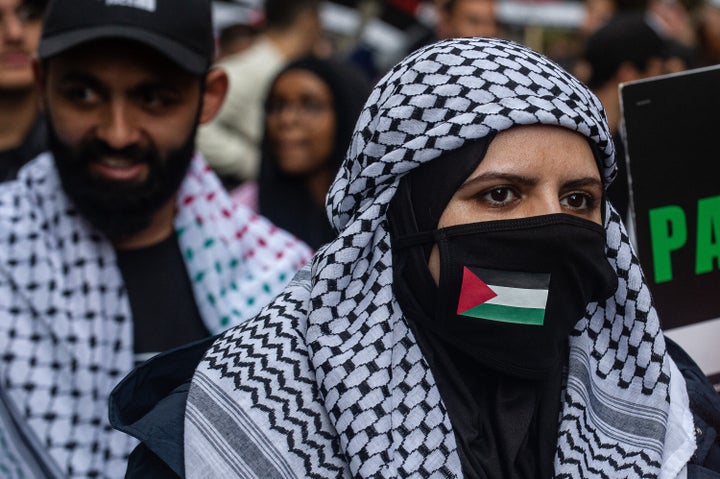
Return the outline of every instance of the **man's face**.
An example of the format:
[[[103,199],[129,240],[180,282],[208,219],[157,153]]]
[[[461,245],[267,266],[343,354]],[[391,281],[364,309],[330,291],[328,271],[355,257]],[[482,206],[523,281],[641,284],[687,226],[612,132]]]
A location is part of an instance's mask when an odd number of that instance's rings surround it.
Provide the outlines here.
[[[194,150],[194,137],[198,122],[201,94],[201,79],[184,71],[151,49],[128,42],[116,40],[97,42],[78,47],[49,60],[41,77],[42,91],[49,124],[51,149],[65,190],[83,214],[112,240],[121,240],[149,226],[153,214],[173,197],[185,174]]]
[[[445,12],[445,34],[448,37],[494,37],[498,35],[498,27],[495,12],[495,0],[456,0],[450,12]]]
[[[33,85],[32,63],[34,54],[37,48],[41,31],[42,8],[21,0],[0,0],[0,90],[23,89],[30,89]]]

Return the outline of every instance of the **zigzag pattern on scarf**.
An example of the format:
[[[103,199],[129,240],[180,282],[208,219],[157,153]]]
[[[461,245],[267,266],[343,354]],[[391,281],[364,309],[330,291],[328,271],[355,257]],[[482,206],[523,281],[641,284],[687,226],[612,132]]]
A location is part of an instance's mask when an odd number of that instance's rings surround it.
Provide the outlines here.
[[[266,416],[270,428],[283,440],[290,454],[294,455],[302,466],[299,470],[318,478],[338,475],[344,470],[335,432],[323,421],[321,412],[312,400],[319,396],[317,386],[310,376],[300,374],[299,368],[308,362],[307,351],[298,347],[300,340],[296,329],[287,322],[302,309],[302,300],[294,300],[291,290],[281,295],[275,303],[263,312],[264,322],[249,322],[221,338],[208,352],[206,358],[209,368],[220,374],[223,378],[231,378],[235,389],[247,394],[254,408]],[[277,394],[278,387],[282,394]]]
[[[669,384],[669,377],[664,363],[666,360],[664,339],[660,332],[657,314],[653,306],[650,292],[641,269],[639,259],[633,250],[626,230],[614,208],[610,207],[607,210],[607,254],[609,262],[618,274],[619,285],[614,298],[607,306],[612,309],[603,310],[604,314],[593,312],[586,316],[590,321],[583,320],[577,325],[573,334],[578,336],[586,333],[592,341],[592,356],[597,362],[596,374],[604,379],[617,372],[616,385],[622,389],[628,389],[635,381],[640,380],[642,395],[649,395],[659,385],[666,390]]]
[[[305,328],[291,318],[303,309],[303,300],[293,299],[294,293],[308,294],[304,288],[298,287],[299,291],[287,291],[261,313],[262,321],[253,321],[233,330],[218,340],[207,354],[205,361],[214,378],[222,382],[232,381],[232,388],[247,395],[252,405],[278,436],[283,438],[289,453],[297,458],[302,465],[300,476],[323,477],[337,476],[344,468],[343,462],[349,459],[351,472],[357,466],[360,475],[380,475],[392,464],[398,465],[400,474],[421,477],[455,477],[455,473],[447,467],[447,460],[455,446],[450,427],[442,421],[445,414],[438,393],[427,395],[432,389],[429,376],[402,382],[403,375],[393,374],[401,383],[399,390],[405,393],[420,392],[424,399],[411,406],[400,402],[396,410],[389,410],[395,401],[385,401],[369,410],[376,416],[372,419],[364,417],[362,422],[347,425],[352,442],[341,449],[340,444],[343,440],[334,427],[325,423],[328,417],[335,418],[338,424],[345,418],[355,418],[364,399],[379,395],[390,395],[387,370],[373,361],[362,364],[347,363],[343,366],[347,375],[375,371],[381,378],[381,386],[371,386],[368,381],[359,382],[356,387],[345,389],[341,383],[336,391],[329,392],[331,397],[350,396],[352,400],[330,405],[331,398],[323,395],[316,383],[303,376],[304,365],[309,359],[306,352],[298,349],[298,332]],[[398,356],[393,360],[394,372],[405,371],[404,377],[419,367],[426,369],[420,351],[404,332],[399,335]],[[389,423],[393,414],[400,418],[409,416],[417,418],[417,423],[382,432],[382,422]],[[371,347],[377,348],[393,334],[387,330]],[[354,460],[342,453],[352,449]],[[328,412],[317,406],[324,401]],[[365,324],[361,330],[368,334],[369,328]],[[393,449],[393,442],[398,442],[402,445]],[[329,354],[344,354],[336,349]],[[332,454],[328,454],[328,445],[332,445]],[[432,424],[432,419],[439,420],[439,424]]]
[[[561,418],[562,426],[560,430],[559,440],[568,446],[558,450],[556,460],[560,467],[556,467],[555,478],[575,479],[579,477],[591,479],[596,478],[616,479],[620,477],[637,478],[655,478],[661,465],[656,456],[652,458],[642,449],[632,449],[623,447],[614,442],[608,443],[603,433],[597,430],[589,417],[589,413],[582,402],[575,401],[572,394],[566,393],[563,398],[567,405],[566,411]]]
[[[570,371],[563,399],[555,467],[558,477],[610,478],[619,477],[657,477],[661,465],[666,424],[669,379],[663,340],[639,264],[619,217],[611,205],[606,209],[608,237],[607,253],[611,266],[617,271],[620,284],[614,297],[603,304],[591,303],[585,316],[576,326],[570,339]],[[642,405],[634,396],[649,396],[654,394],[663,400],[655,405]],[[611,396],[602,389],[610,386],[616,388]],[[638,437],[637,430],[646,432],[646,437]],[[597,468],[598,463],[606,468]]]
[[[574,430],[583,432],[579,437],[580,443],[574,442],[572,431],[562,431],[561,438],[568,444],[569,448],[559,452],[558,460],[564,472],[556,471],[554,477],[558,479],[595,478],[601,479],[636,478],[650,478],[657,477],[653,471],[659,468],[660,464],[642,456],[642,452],[635,451],[629,452],[617,446],[603,447],[597,432],[592,431],[587,421],[587,411],[581,411],[578,417],[569,418],[565,416],[562,420],[572,419],[575,424]],[[643,469],[642,463],[652,463],[653,469]],[[589,448],[587,444],[594,444]]]
[[[239,404],[262,431],[267,426],[267,439],[286,440],[277,432],[299,428],[278,422],[291,411],[301,410],[307,433],[327,450],[338,450],[336,460],[346,463],[352,477],[450,477],[462,475],[454,434],[433,376],[394,297],[391,248],[385,214],[403,174],[467,142],[517,125],[540,124],[563,126],[587,137],[597,150],[605,185],[615,175],[614,150],[599,101],[577,80],[555,64],[520,45],[500,40],[476,38],[444,41],[416,52],[389,72],[375,87],[358,121],[348,156],[328,194],[327,211],[340,236],[315,254],[309,277],[295,285],[250,323],[218,340],[223,346],[200,364],[197,372],[211,379]],[[613,477],[638,470],[649,477],[657,477],[668,402],[668,360],[649,292],[619,217],[609,205],[606,222],[608,258],[619,274],[617,294],[603,305],[591,304],[569,342],[584,354],[570,359],[568,383],[582,389],[569,389],[564,396],[555,466],[557,474],[569,477]],[[300,470],[308,464],[297,458],[306,453],[315,459],[318,452],[294,439],[290,462],[297,465],[299,475],[323,470]],[[255,375],[261,367],[282,368],[283,381],[248,378],[251,363]],[[282,352],[266,346],[279,333],[294,338]],[[636,425],[646,426],[648,448],[640,446]],[[187,437],[186,452],[203,443],[199,437]],[[190,477],[202,477],[202,467],[188,469]],[[637,405],[638,417],[625,411],[627,403]],[[223,427],[208,423],[200,435]],[[290,351],[290,346],[307,352]]]

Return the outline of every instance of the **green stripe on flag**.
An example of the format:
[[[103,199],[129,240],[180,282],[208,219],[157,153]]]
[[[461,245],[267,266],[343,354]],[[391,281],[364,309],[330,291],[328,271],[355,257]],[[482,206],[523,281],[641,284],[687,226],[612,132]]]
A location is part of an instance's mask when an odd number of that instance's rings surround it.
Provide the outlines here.
[[[536,308],[524,308],[484,303],[462,313],[461,315],[476,318],[508,323],[530,325],[543,325],[544,321],[545,310]]]

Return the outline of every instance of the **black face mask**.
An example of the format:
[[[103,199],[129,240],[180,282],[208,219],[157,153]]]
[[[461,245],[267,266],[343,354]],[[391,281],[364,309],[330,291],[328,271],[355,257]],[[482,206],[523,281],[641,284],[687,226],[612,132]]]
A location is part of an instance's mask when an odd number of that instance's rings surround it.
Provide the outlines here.
[[[584,315],[588,302],[607,298],[617,287],[617,277],[605,256],[605,230],[598,224],[566,214],[553,214],[544,216],[460,225],[396,238],[394,247],[401,248],[436,243],[439,249],[440,263],[439,286],[433,312],[418,320],[446,341],[489,368],[508,375],[532,379],[541,378],[559,366],[568,337],[574,325]]]

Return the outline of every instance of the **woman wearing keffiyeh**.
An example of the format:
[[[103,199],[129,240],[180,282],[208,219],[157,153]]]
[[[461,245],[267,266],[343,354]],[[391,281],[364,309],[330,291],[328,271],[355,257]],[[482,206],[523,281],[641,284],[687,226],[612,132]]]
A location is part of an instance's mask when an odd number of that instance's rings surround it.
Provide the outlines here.
[[[650,294],[620,218],[603,195],[615,172],[614,152],[601,104],[581,83],[546,58],[522,46],[503,40],[477,38],[446,40],[417,51],[395,67],[376,85],[359,119],[347,157],[329,192],[326,209],[340,237],[323,247],[280,296],[252,320],[223,334],[204,354],[192,377],[184,415],[184,459],[170,466],[187,477],[573,477],[683,477],[695,444],[685,382],[668,353]]]

